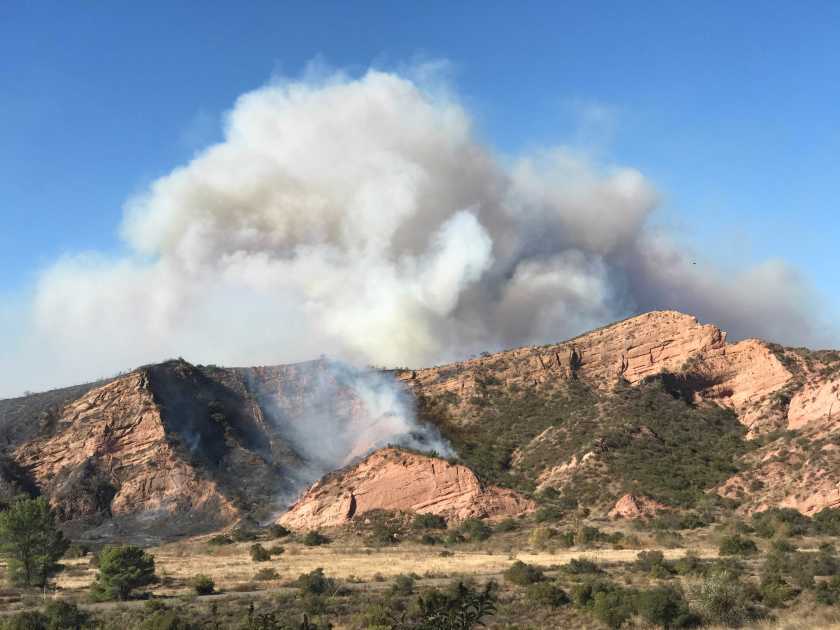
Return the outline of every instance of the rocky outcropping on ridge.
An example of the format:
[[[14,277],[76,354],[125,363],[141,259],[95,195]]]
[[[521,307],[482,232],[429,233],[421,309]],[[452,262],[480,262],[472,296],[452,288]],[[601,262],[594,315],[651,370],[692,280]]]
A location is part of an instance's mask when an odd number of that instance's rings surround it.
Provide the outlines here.
[[[330,475],[313,485],[279,520],[279,524],[296,529],[313,529],[338,526],[374,510],[416,513],[429,513],[442,516],[448,520],[457,521],[472,517],[492,519],[519,515],[535,509],[535,504],[510,490],[494,487],[485,487],[468,468],[439,459],[393,448],[386,448],[375,452],[353,467]]]

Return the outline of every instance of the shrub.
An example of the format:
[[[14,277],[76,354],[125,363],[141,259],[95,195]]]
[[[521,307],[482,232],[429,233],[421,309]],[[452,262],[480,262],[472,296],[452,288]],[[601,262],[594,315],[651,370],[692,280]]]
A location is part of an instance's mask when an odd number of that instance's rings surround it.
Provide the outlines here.
[[[184,619],[177,611],[169,609],[159,610],[146,617],[139,626],[140,630],[199,630],[200,626]]]
[[[258,536],[257,532],[251,529],[245,528],[237,528],[231,531],[230,536],[235,542],[245,542],[252,541],[256,540]]]
[[[268,536],[273,539],[285,537],[291,533],[290,530],[279,524],[275,523],[275,524],[270,525],[267,529]]]
[[[430,534],[426,533],[420,539],[420,543],[426,545],[436,545],[441,543],[440,539]]]
[[[516,561],[505,571],[504,576],[507,581],[520,586],[525,586],[539,582],[545,579],[541,570],[537,567],[525,563],[521,561]]]
[[[47,621],[46,617],[41,613],[37,611],[26,611],[17,613],[8,617],[3,625],[3,630],[48,630]]]
[[[220,534],[212,537],[208,539],[207,544],[215,546],[219,546],[233,544],[235,541],[228,535],[224,534]]]
[[[322,568],[317,568],[309,573],[301,574],[294,584],[304,593],[319,595],[335,590],[336,586],[335,580],[325,576]]]
[[[758,550],[754,541],[739,534],[735,534],[724,538],[720,543],[719,550],[720,555],[733,555],[748,556],[756,554]]]
[[[703,563],[696,554],[692,552],[688,552],[684,557],[678,559],[671,564],[675,572],[680,575],[700,575],[703,571]]]
[[[745,587],[736,576],[726,571],[722,571],[711,575],[705,579],[696,594],[697,604],[706,622],[732,626],[739,625],[751,616],[751,608],[748,594]]]
[[[815,595],[817,602],[826,605],[835,605],[840,603],[840,576],[834,576],[829,581],[818,584],[816,588]]]
[[[253,562],[258,562],[271,561],[271,555],[260,543],[256,543],[250,546],[250,556]]]
[[[412,522],[412,527],[419,530],[438,529],[446,529],[447,525],[446,520],[441,516],[428,513],[423,513],[421,514],[416,514]]]
[[[486,522],[482,520],[474,518],[470,518],[463,521],[459,527],[458,531],[471,542],[482,541],[487,539],[492,535],[492,530]]]
[[[670,587],[660,587],[639,592],[636,597],[636,612],[649,623],[666,628],[683,628],[698,625],[700,620],[697,615],[691,613],[687,602],[682,592]]]
[[[618,628],[633,615],[633,607],[623,592],[619,590],[613,590],[611,591],[599,592],[595,594],[591,608],[595,616],[603,623],[611,628]]]
[[[139,547],[132,545],[105,547],[99,555],[99,572],[95,581],[91,588],[91,593],[94,599],[127,599],[134,589],[153,583],[156,579],[154,558],[146,553]]]
[[[75,604],[59,600],[50,600],[43,611],[47,622],[45,627],[49,630],[67,630],[80,628],[85,626],[89,620],[89,615]]]
[[[280,545],[274,545],[268,549],[269,554],[272,556],[282,555],[285,551],[284,547]]]
[[[325,544],[327,544],[331,541],[317,530],[312,530],[307,532],[303,539],[303,544],[307,546],[319,546]]]
[[[258,581],[268,581],[275,580],[280,578],[280,576],[276,570],[272,568],[262,568],[254,575],[253,580]]]
[[[544,548],[557,534],[556,530],[548,527],[538,527],[531,531],[529,538],[529,544],[537,548]]]
[[[563,518],[564,514],[562,510],[554,506],[543,506],[538,509],[535,514],[535,519],[538,523],[559,521]]]
[[[84,557],[88,555],[90,551],[90,549],[87,545],[78,543],[74,543],[69,545],[63,557],[67,559],[76,559]]]
[[[637,554],[637,558],[634,565],[637,570],[647,573],[656,578],[666,578],[670,576],[672,572],[672,568],[664,559],[664,555],[659,551],[642,551]]]
[[[494,528],[496,532],[501,533],[513,532],[519,529],[519,523],[515,519],[511,518],[506,518],[496,524],[495,528]]]
[[[481,591],[468,584],[459,581],[443,591],[435,589],[418,598],[411,615],[416,624],[409,627],[414,627],[432,630],[442,629],[451,629],[468,630],[477,626],[484,626],[484,618],[495,615],[497,602],[496,583],[489,581]]]
[[[761,597],[763,603],[772,608],[782,607],[788,600],[792,598],[795,594],[779,573],[774,572],[763,575],[760,583],[759,590]]]
[[[391,586],[390,593],[394,595],[406,596],[411,595],[414,591],[414,586],[415,582],[413,577],[403,574],[401,574],[396,576]]]
[[[592,574],[599,573],[601,572],[597,564],[589,560],[581,558],[572,558],[568,564],[562,567],[565,572],[573,575]]]
[[[209,576],[202,574],[198,574],[192,580],[192,586],[197,595],[208,595],[213,593],[215,588],[215,583]]]
[[[543,581],[528,585],[526,591],[526,599],[531,603],[535,605],[555,608],[567,605],[570,601],[568,594],[559,586],[555,582]]]
[[[840,509],[825,508],[813,516],[812,523],[815,533],[834,536],[840,536]]]

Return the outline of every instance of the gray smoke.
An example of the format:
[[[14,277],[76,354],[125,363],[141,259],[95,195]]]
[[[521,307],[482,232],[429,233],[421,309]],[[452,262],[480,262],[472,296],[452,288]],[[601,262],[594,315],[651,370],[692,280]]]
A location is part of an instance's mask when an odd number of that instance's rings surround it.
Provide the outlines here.
[[[278,507],[284,507],[293,501],[300,491],[325,474],[353,463],[374,450],[389,445],[405,447],[444,457],[455,456],[454,451],[434,426],[419,423],[416,418],[413,398],[403,385],[391,374],[367,368],[358,368],[335,360],[321,360],[290,368],[290,372],[270,379],[259,378],[254,370],[248,379],[249,388],[257,395],[265,417],[275,433],[302,461],[288,468],[283,488],[277,499]]]
[[[224,139],[157,181],[127,203],[122,233],[129,253],[116,258],[91,253],[63,258],[41,274],[31,304],[31,328],[14,340],[18,348],[1,363],[12,388],[19,374],[71,381],[105,375],[130,366],[180,354],[195,362],[252,365],[304,360],[325,352],[356,364],[427,366],[485,350],[559,340],[636,312],[662,308],[687,310],[738,335],[762,336],[786,343],[821,345],[836,340],[835,332],[818,327],[816,297],[785,262],[772,261],[734,275],[721,273],[708,258],[698,265],[669,236],[649,229],[658,194],[642,174],[631,168],[595,164],[568,149],[554,148],[502,160],[476,139],[469,114],[452,94],[392,73],[371,71],[356,79],[339,74],[316,80],[278,81],[240,97],[226,118]]]

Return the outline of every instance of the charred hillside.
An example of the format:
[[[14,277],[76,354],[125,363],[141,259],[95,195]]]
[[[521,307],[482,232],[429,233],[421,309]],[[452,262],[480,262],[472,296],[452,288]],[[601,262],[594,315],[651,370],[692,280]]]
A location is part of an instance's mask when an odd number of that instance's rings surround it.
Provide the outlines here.
[[[728,344],[724,331],[677,312],[654,312],[626,320],[559,344],[521,348],[433,368],[384,372],[359,371],[324,360],[293,365],[252,368],[197,367],[181,360],[146,366],[110,380],[0,402],[0,503],[20,493],[47,495],[67,530],[78,536],[137,539],[152,531],[162,537],[212,530],[246,517],[266,520],[294,502],[322,474],[356,464],[373,449],[393,441],[425,451],[445,452],[452,444],[465,470],[453,475],[471,488],[504,488],[522,501],[535,497],[560,509],[578,505],[605,516],[618,498],[628,493],[674,509],[733,508],[747,512],[780,504],[811,513],[840,502],[840,352],[784,348],[755,339]],[[410,497],[412,474],[390,461],[378,467],[373,493],[400,486]],[[349,484],[335,486],[336,495],[364,503],[356,487],[361,478],[351,476]],[[313,513],[330,514],[337,504],[330,493]],[[429,479],[427,463],[416,463],[417,479]],[[298,501],[297,514],[308,513]]]

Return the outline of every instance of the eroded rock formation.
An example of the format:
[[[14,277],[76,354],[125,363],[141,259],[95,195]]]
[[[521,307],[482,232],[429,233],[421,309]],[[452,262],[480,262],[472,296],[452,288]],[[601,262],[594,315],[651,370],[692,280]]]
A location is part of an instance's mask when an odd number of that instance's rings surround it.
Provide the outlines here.
[[[668,509],[666,506],[648,497],[629,494],[624,494],[616,503],[608,515],[611,519],[632,519],[648,518],[656,515],[657,512]]]
[[[311,487],[278,521],[285,526],[297,529],[315,529],[341,525],[372,510],[436,514],[454,522],[473,517],[492,519],[519,515],[535,509],[535,504],[510,490],[482,485],[473,472],[464,466],[453,464],[441,459],[387,447],[375,452],[353,467],[328,476]]]

